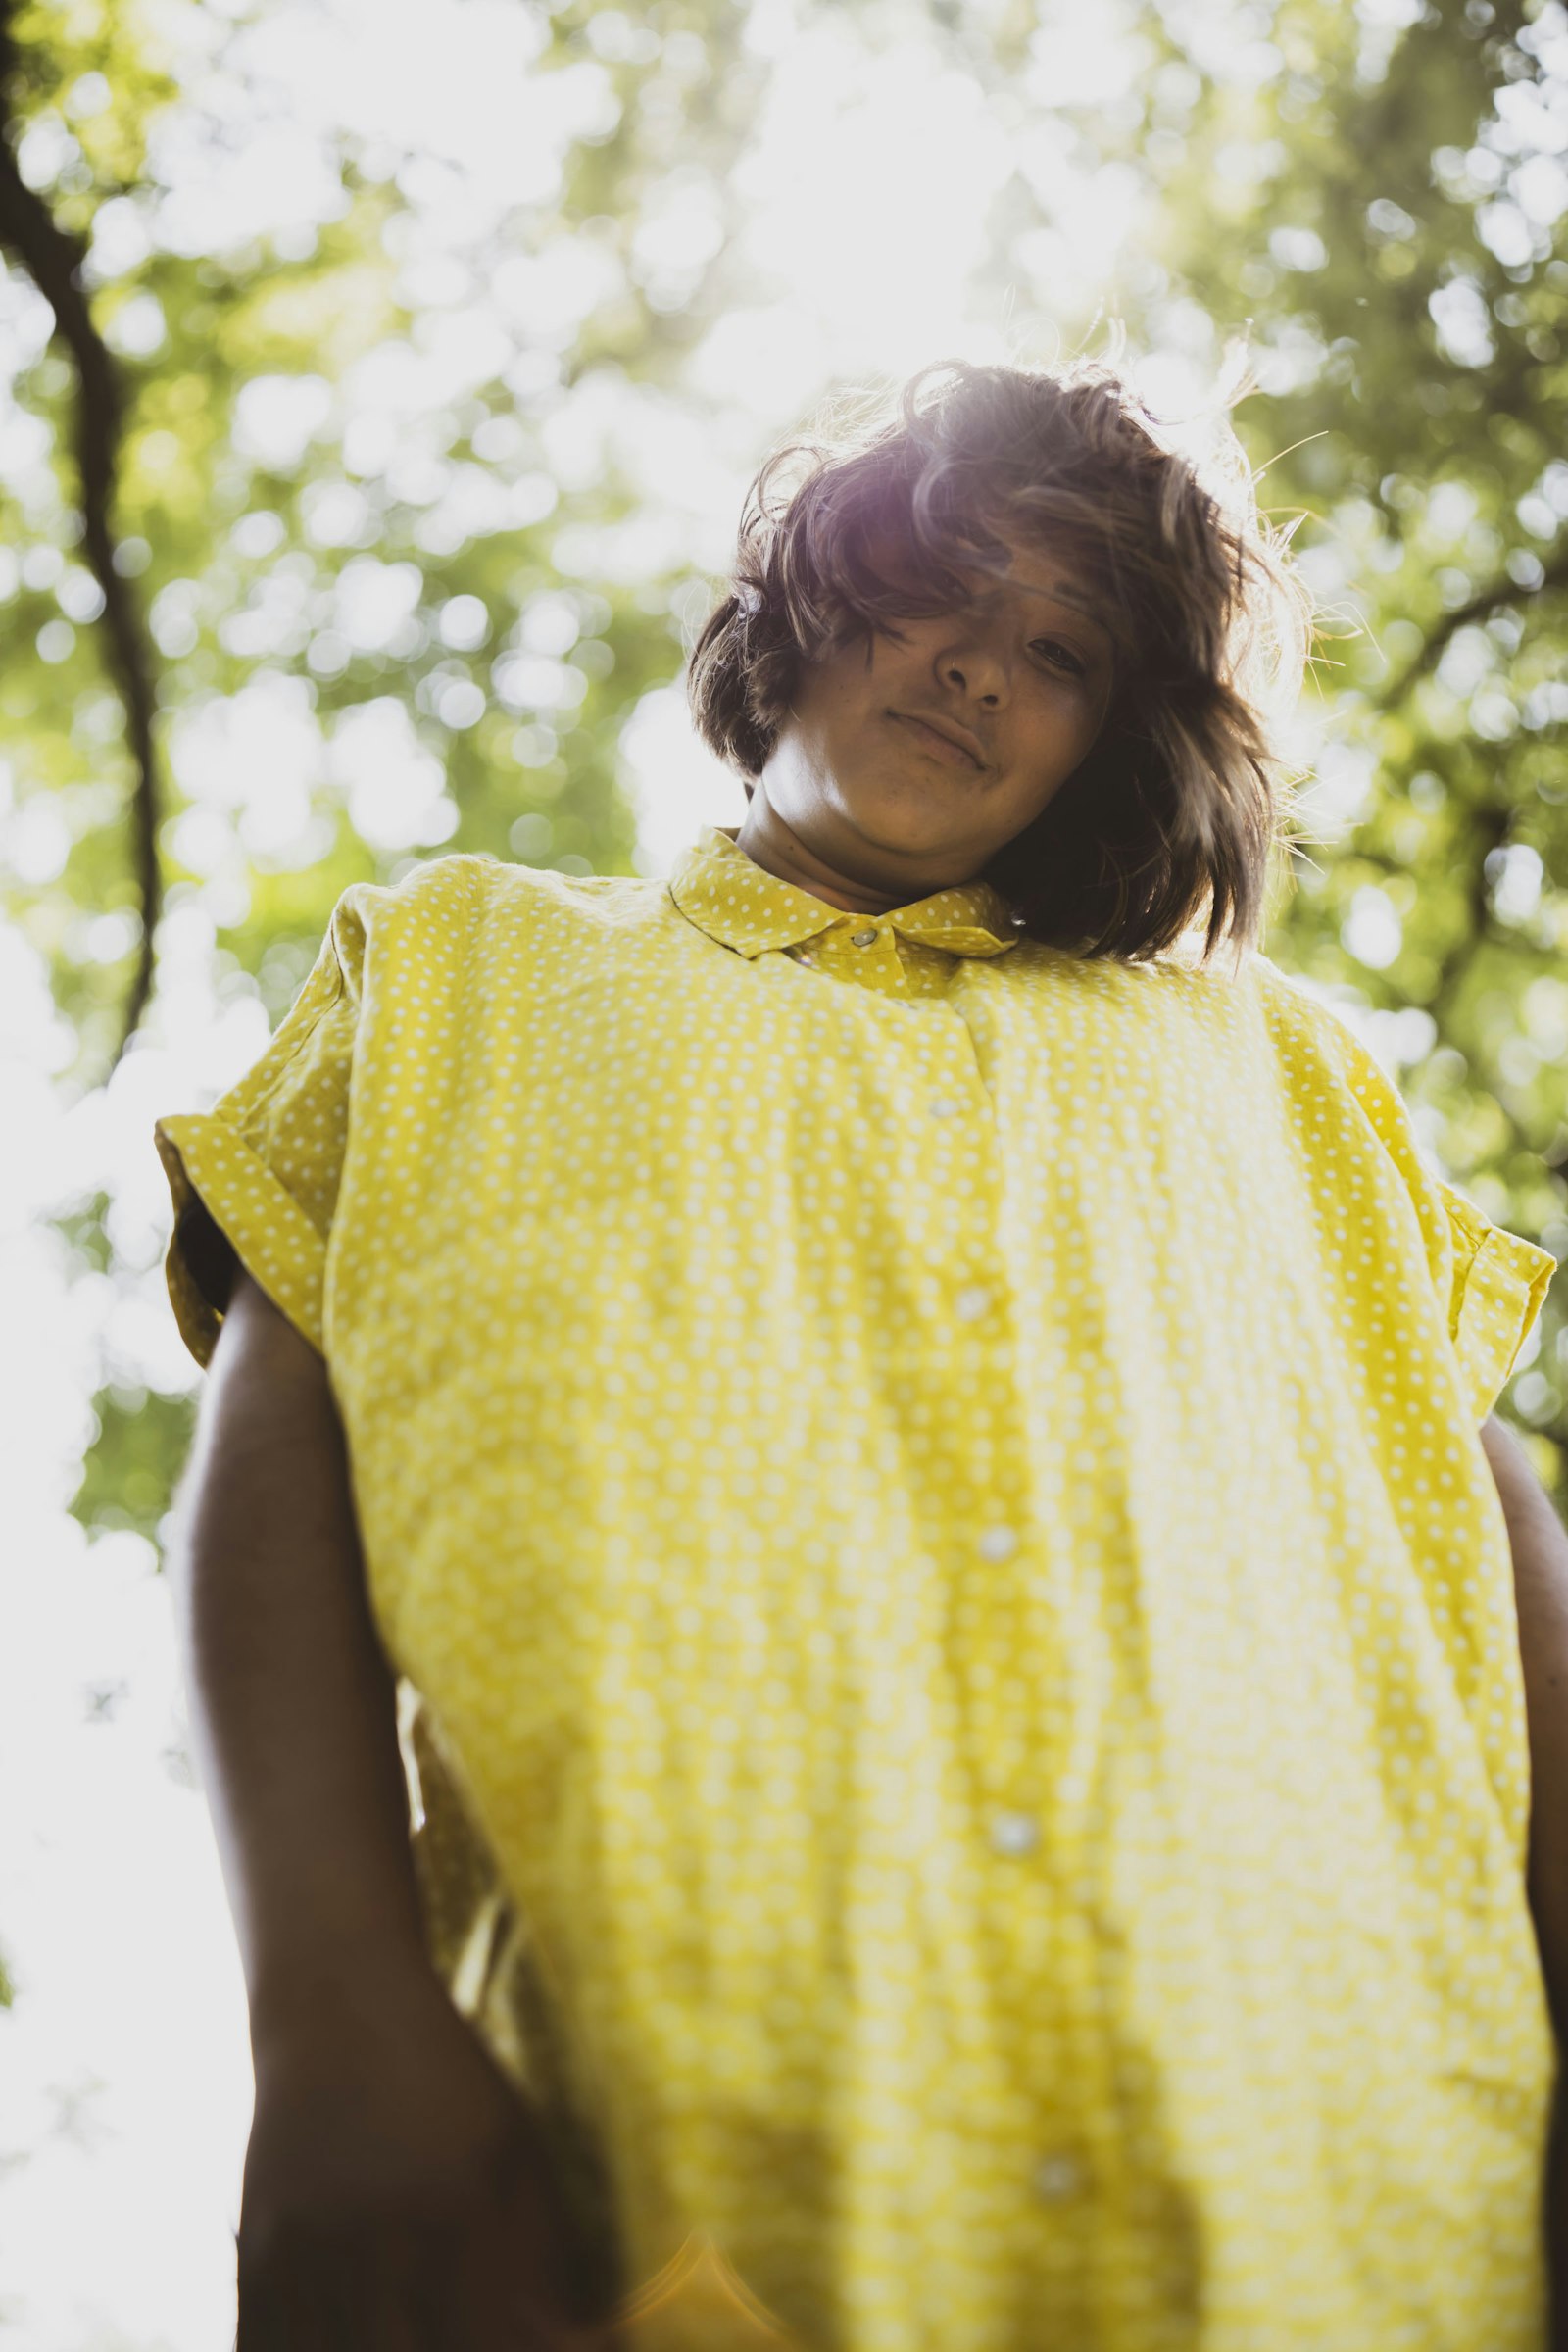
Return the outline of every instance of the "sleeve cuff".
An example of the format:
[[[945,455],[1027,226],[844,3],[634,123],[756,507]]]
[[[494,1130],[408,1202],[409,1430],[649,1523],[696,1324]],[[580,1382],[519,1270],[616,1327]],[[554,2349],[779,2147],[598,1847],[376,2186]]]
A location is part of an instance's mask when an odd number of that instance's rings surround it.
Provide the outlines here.
[[[324,1238],[237,1128],[210,1113],[172,1116],[156,1122],[155,1140],[174,1202],[174,1231],[165,1262],[169,1293],[180,1335],[200,1365],[209,1363],[222,1321],[221,1307],[204,1292],[182,1245],[180,1226],[186,1212],[198,1199],[252,1277],[318,1351],[323,1353],[322,1307],[326,1248]]]
[[[1450,1329],[1476,1422],[1489,1415],[1538,1316],[1557,1265],[1548,1250],[1491,1224],[1466,1201],[1450,1199],[1448,1205],[1453,1232],[1455,1258]]]

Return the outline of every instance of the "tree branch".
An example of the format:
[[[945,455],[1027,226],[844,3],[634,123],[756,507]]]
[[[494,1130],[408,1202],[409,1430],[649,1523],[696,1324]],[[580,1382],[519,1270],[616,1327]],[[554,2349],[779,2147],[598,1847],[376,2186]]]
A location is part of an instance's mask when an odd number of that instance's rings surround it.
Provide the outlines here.
[[[1402,702],[1419,679],[1435,668],[1450,642],[1463,628],[1482,622],[1505,605],[1542,597],[1568,586],[1568,546],[1563,547],[1546,565],[1541,582],[1530,588],[1506,577],[1494,581],[1461,606],[1446,613],[1425,640],[1422,648],[1392,687],[1378,698],[1379,709],[1393,710]]]
[[[24,182],[18,166],[13,116],[19,59],[12,25],[13,0],[0,0],[0,245],[25,271],[54,312],[55,335],[73,361],[77,382],[74,445],[79,479],[85,561],[102,593],[107,664],[124,709],[134,778],[130,816],[133,867],[141,925],[139,951],[110,1068],[116,1067],[139,1025],[152,990],[156,931],[162,905],[162,877],[158,853],[160,798],[153,743],[155,700],[154,662],[139,607],[125,579],[114,567],[115,539],[110,522],[122,422],[122,402],[115,363],[92,318],[82,282],[83,241],[62,228],[43,199]]]

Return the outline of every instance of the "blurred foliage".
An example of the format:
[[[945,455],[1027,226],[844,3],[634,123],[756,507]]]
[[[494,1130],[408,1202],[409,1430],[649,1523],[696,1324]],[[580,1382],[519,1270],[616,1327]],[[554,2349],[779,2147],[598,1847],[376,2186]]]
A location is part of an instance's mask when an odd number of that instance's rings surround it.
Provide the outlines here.
[[[105,1387],[91,1400],[96,1429],[86,1451],[83,1479],[71,1507],[83,1524],[93,1531],[128,1530],[154,1541],[170,1502],[170,1468],[183,1462],[194,1430],[195,1400],[186,1395],[166,1396],[140,1388]]]
[[[209,924],[219,1004],[253,997],[274,1021],[301,981],[339,891],[454,848],[575,871],[629,871],[635,830],[616,764],[622,729],[645,692],[673,678],[706,587],[687,551],[639,534],[644,498],[605,401],[681,404],[685,360],[714,319],[743,300],[732,182],[770,67],[734,0],[662,0],[632,12],[520,6],[566,138],[559,173],[471,231],[439,162],[343,138],[314,217],[210,250],[170,209],[170,123],[201,115],[151,14],[104,0],[23,10],[17,118],[24,175],[88,244],[93,314],[122,368],[128,422],[114,523],[154,638],[170,802],[161,836],[171,934]],[[1052,323],[1050,185],[1059,166],[1137,177],[1142,222],[1108,301],[1135,342],[1208,367],[1247,321],[1260,382],[1236,421],[1332,619],[1308,702],[1321,748],[1303,805],[1317,836],[1268,940],[1274,956],[1365,1006],[1434,1150],[1490,1214],[1568,1256],[1568,463],[1562,457],[1568,272],[1568,12],[1481,0],[1170,0],[1132,11],[1139,71],[1129,90],[1051,104],[1020,125],[1025,72],[1050,74],[1035,11],[1013,0],[834,9],[882,41],[910,26],[943,44],[1036,155],[993,203],[978,296],[1025,329]],[[4,883],[4,910],[46,959],[82,1084],[102,1062],[137,948],[122,716],[105,678],[66,449],[72,374],[15,272],[2,293],[31,466],[0,447],[0,695],[15,795],[46,846]],[[119,1381],[104,1386],[76,1511],[90,1524],[157,1529],[188,1437],[189,1404]],[[1561,1502],[1568,1501],[1568,1301],[1556,1297],[1505,1401]],[[61,1224],[84,1266],[128,1283],[101,1200]],[[702,234],[650,235],[677,198]],[[219,57],[229,20],[211,13],[203,38]]]

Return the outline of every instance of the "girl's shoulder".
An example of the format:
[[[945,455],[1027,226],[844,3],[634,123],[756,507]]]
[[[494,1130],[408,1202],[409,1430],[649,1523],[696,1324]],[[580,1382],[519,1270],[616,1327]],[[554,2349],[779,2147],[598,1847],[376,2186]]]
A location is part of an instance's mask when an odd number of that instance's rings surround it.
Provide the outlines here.
[[[1205,959],[1201,935],[1186,935],[1174,948],[1135,967],[1142,988],[1154,987],[1154,1000],[1143,999],[1148,1012],[1159,1007],[1155,1027],[1165,1038],[1191,1027],[1208,1038],[1250,1039],[1253,1049],[1260,1045],[1286,1090],[1312,1093],[1326,1083],[1346,1082],[1355,1091],[1387,1089],[1392,1084],[1373,1037],[1378,1020],[1399,1017],[1375,1013],[1354,992],[1286,968],[1256,947],[1246,950],[1238,956],[1225,949]]]
[[[645,910],[665,886],[641,878],[569,873],[504,860],[489,853],[453,853],[416,862],[391,882],[353,884],[343,893],[334,915],[334,929],[358,933],[362,943],[373,934],[384,951],[398,944],[431,954],[462,950],[476,930],[491,931],[494,926],[525,930],[551,911],[612,922]]]
[[[1295,1053],[1326,1057],[1342,1069],[1376,1064],[1377,1057],[1368,1041],[1368,1007],[1352,990],[1318,981],[1311,976],[1287,970],[1258,951],[1248,958],[1247,984],[1252,1000],[1280,1046]]]

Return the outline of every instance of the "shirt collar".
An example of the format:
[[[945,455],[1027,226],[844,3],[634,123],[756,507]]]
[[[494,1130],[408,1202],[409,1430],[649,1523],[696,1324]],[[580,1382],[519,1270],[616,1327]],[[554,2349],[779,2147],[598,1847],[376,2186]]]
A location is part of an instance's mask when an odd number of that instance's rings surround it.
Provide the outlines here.
[[[752,959],[768,950],[789,948],[838,926],[858,927],[870,918],[833,906],[756,864],[726,830],[709,825],[677,858],[667,888],[679,910],[705,933]],[[977,880],[941,891],[879,917],[906,937],[959,956],[994,956],[1019,944],[1006,900],[994,886]]]

